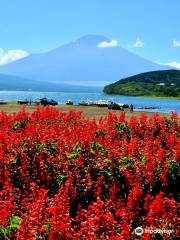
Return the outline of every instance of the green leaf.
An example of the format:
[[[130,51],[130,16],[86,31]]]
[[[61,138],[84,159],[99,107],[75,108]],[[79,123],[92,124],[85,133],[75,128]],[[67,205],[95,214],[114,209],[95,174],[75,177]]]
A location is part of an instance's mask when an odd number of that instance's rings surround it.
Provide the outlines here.
[[[19,121],[15,121],[13,125],[13,129],[15,129],[15,130],[21,126],[21,123]]]
[[[147,163],[146,162],[146,157],[142,155],[141,157],[140,155],[140,159],[143,164]]]
[[[8,219],[9,224],[9,228],[12,230],[19,228],[19,226],[22,221],[22,219],[21,218],[17,216],[14,216]]]
[[[51,145],[52,148],[55,149],[57,145],[57,143],[56,142],[52,142]]]

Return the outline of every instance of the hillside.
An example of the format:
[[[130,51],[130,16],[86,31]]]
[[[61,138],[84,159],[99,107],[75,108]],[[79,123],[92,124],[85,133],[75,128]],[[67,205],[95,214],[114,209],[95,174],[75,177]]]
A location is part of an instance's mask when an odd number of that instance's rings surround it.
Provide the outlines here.
[[[135,54],[119,46],[113,47],[99,47],[99,44],[103,42],[110,43],[109,39],[103,36],[93,35],[87,35],[77,40],[44,53],[32,54],[22,59],[0,67],[0,73],[18,76],[39,81],[65,84],[89,86],[103,86],[118,79],[149,71],[169,69],[169,67],[154,63]]]
[[[44,87],[42,83],[37,83],[39,82],[35,81],[29,79],[16,76],[4,74],[0,74],[0,90],[23,90],[38,89],[42,89]]]
[[[104,87],[104,93],[109,94],[127,95],[130,96],[144,96],[175,97],[180,97],[180,70],[165,70],[163,71],[158,71],[148,72],[136,75],[126,78],[120,80],[112,84],[108,85]]]
[[[94,87],[82,86],[74,85],[62,84],[46,82],[38,81],[33,80],[16,76],[3,74],[0,74],[0,91],[4,90],[5,91],[29,91],[27,90],[36,91],[48,91],[57,92],[55,91],[63,92],[67,92],[71,91],[76,92],[101,92],[103,88],[99,87]]]

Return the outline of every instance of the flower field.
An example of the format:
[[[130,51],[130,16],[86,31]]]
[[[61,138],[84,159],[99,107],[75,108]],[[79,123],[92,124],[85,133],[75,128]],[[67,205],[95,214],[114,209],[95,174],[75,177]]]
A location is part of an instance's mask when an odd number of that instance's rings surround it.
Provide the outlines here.
[[[0,239],[21,240],[49,239],[54,240],[102,240],[107,239],[112,240],[147,239],[176,239],[178,233],[178,211],[179,207],[178,190],[178,173],[180,157],[180,127],[177,115],[173,112],[170,117],[161,117],[156,114],[150,119],[143,115],[138,119],[132,116],[130,120],[126,121],[124,112],[118,117],[112,113],[98,121],[86,118],[79,112],[73,112],[63,113],[54,108],[38,108],[31,114],[24,110],[10,115],[4,113],[0,113]],[[133,231],[138,227],[154,230],[158,229],[173,230],[170,234],[166,232],[160,233],[144,233],[139,236]]]

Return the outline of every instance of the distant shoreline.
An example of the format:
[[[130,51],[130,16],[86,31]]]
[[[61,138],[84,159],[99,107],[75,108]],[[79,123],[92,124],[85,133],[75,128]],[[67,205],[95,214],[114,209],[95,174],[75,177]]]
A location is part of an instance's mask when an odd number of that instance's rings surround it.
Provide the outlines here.
[[[135,95],[137,96],[133,95],[126,95],[112,94],[102,93],[105,95],[110,96],[114,96],[129,97],[133,97],[148,98],[152,98],[157,99],[155,98],[160,99],[169,99],[176,100],[180,100],[180,97],[175,97],[161,96],[156,96],[152,95],[152,96],[147,95],[149,96],[145,95]]]

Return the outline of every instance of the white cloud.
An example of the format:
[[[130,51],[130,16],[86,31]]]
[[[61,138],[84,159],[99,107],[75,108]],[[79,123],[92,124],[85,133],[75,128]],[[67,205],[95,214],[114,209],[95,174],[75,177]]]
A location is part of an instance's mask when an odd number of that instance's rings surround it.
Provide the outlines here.
[[[137,38],[135,42],[132,44],[128,44],[128,47],[131,48],[140,48],[144,47],[144,43],[145,44],[140,38]]]
[[[101,48],[106,48],[117,47],[118,45],[118,41],[116,40],[110,40],[112,41],[107,42],[109,41],[104,41],[98,44],[98,47]]]
[[[0,49],[0,65],[4,65],[8,63],[12,62],[25,57],[29,55],[26,51],[18,49],[14,50],[10,50],[6,52],[1,48]]]
[[[173,47],[180,47],[180,41],[174,40],[173,41]]]
[[[180,69],[180,63],[173,61],[175,62],[172,62],[164,64],[162,65],[167,65],[172,67],[175,68]]]

